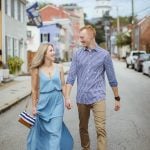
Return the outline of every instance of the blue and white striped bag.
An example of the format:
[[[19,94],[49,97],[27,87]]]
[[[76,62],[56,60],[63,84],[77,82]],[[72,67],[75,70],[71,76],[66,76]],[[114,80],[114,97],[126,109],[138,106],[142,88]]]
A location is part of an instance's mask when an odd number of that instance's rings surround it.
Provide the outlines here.
[[[35,117],[31,116],[30,114],[25,111],[23,111],[23,112],[19,114],[19,120],[18,121],[22,124],[29,128],[31,128],[35,123]]]

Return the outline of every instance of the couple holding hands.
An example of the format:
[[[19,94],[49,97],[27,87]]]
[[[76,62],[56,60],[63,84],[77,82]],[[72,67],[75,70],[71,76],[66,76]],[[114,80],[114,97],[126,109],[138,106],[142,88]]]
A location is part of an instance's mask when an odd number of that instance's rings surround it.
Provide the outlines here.
[[[63,66],[59,64],[54,63],[55,59],[55,51],[53,45],[48,43],[44,44],[41,44],[32,62],[31,69],[31,73],[32,77],[31,81],[32,89],[32,112],[35,117],[36,115],[36,121],[33,127],[31,128],[27,138],[27,150],[73,150],[73,139],[69,131],[63,121],[64,109],[64,104],[67,109],[71,109],[72,105],[70,96],[71,90],[76,78],[77,78],[77,92],[76,101],[78,109],[79,121],[79,128],[81,143],[82,150],[90,150],[90,143],[88,131],[88,123],[90,115],[90,110],[92,110],[96,129],[97,137],[97,150],[106,150],[106,131],[105,127],[106,119],[106,115],[105,98],[106,94],[105,89],[105,71],[114,95],[114,108],[117,112],[120,108],[120,98],[118,93],[117,82],[111,58],[108,52],[97,45],[95,40],[96,32],[92,26],[88,25],[80,29],[80,40],[82,47],[74,53],[70,69],[65,83],[64,75]]]

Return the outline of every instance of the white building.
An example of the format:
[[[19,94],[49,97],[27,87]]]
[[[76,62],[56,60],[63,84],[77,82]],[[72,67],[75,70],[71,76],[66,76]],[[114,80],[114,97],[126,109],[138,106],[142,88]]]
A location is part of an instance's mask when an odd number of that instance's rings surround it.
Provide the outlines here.
[[[36,27],[38,26],[33,25],[28,25],[27,28],[27,51],[29,51],[36,52],[40,44],[40,29]]]
[[[102,18],[103,16],[104,15],[110,14],[109,13],[111,9],[111,2],[110,4],[111,0],[96,0],[95,15],[94,19],[95,18]]]
[[[27,61],[26,42],[26,0],[2,0],[3,4],[2,9],[3,14],[2,17],[2,31],[3,29],[2,36],[2,44],[3,42],[2,49],[2,59],[3,63],[6,63],[9,56],[17,56],[21,58],[24,62],[22,66],[22,70],[23,72],[27,72]]]

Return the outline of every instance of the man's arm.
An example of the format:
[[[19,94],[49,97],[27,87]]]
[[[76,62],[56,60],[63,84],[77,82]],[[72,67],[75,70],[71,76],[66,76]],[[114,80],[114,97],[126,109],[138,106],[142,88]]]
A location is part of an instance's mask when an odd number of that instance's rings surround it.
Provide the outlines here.
[[[118,87],[112,87],[112,88],[114,95],[114,97],[118,100],[115,100],[115,106],[114,110],[117,111],[120,109],[120,99],[118,89]]]
[[[72,107],[71,98],[70,97],[72,86],[71,84],[66,84],[66,92],[65,105],[67,109],[71,109]]]
[[[112,60],[109,54],[107,55],[106,56],[104,62],[104,64],[106,72],[109,82],[109,83],[112,88],[113,94],[114,94],[115,102],[115,109],[114,107],[115,111],[118,111],[120,108],[120,99],[118,89],[118,82],[117,82],[115,74],[113,65]]]
[[[66,83],[66,92],[65,96],[66,94],[65,101],[65,107],[66,105],[67,109],[71,109],[72,106],[71,101],[70,95],[71,93],[72,87],[75,81],[77,73],[77,60],[76,56],[77,58],[76,54],[77,56],[76,51],[73,56],[73,57],[70,69],[68,75]]]

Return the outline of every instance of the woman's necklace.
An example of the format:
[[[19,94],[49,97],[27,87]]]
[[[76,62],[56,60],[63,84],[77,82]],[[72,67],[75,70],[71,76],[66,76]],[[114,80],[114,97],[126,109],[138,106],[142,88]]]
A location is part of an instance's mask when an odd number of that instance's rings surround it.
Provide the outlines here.
[[[48,74],[50,79],[52,78],[54,70],[54,68],[52,68],[48,70]],[[50,72],[50,70],[51,70],[51,71]]]
[[[49,78],[51,78],[51,74],[50,71],[48,72]]]

